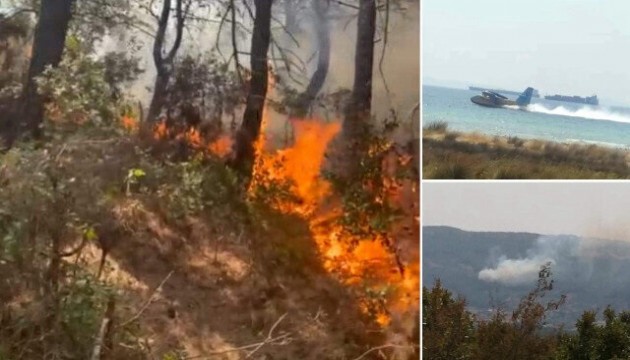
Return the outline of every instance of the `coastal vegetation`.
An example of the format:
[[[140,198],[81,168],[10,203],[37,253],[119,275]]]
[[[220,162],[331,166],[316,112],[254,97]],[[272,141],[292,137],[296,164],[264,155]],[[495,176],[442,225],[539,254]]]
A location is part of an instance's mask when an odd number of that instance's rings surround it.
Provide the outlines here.
[[[423,162],[423,177],[427,179],[626,179],[630,177],[630,151],[592,144],[574,143],[563,143],[534,139],[522,139],[517,137],[493,136],[476,133],[468,133],[449,130],[446,122],[424,124],[422,140]]]

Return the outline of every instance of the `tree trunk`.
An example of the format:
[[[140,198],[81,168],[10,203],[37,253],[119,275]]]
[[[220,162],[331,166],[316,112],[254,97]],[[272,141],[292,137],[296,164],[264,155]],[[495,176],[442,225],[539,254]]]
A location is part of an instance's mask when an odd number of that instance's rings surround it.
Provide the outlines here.
[[[152,97],[150,105],[147,116],[148,121],[154,122],[158,120],[162,109],[165,103],[167,90],[168,82],[170,78],[168,72],[162,73],[158,71],[158,75],[157,73]]]
[[[357,39],[355,57],[355,72],[353,88],[350,101],[346,113],[343,129],[344,133],[351,136],[357,135],[363,127],[361,123],[365,121],[369,118],[371,110],[372,86],[373,63],[376,10],[376,0],[360,0],[357,31]]]
[[[350,181],[358,175],[360,159],[367,150],[365,135],[369,124],[371,109],[373,62],[374,56],[374,42],[376,19],[376,0],[360,0],[357,27],[357,37],[355,55],[355,70],[353,87],[350,98],[346,104],[341,136],[333,142],[331,151],[332,170],[340,177]]]
[[[185,20],[185,16],[188,12],[190,8],[190,2],[184,10],[183,6],[183,0],[176,0],[176,35],[173,46],[168,53],[164,56],[164,48],[169,20],[171,15],[171,0],[164,0],[160,17],[158,21],[158,27],[153,48],[153,58],[157,73],[154,91],[147,116],[148,121],[153,122],[158,120],[161,110],[165,103],[168,84],[173,70],[174,59],[181,45]]]
[[[30,64],[27,81],[23,95],[20,121],[10,135],[10,143],[18,136],[24,132],[29,131],[36,137],[40,136],[44,112],[44,99],[38,94],[35,79],[43,73],[47,66],[57,67],[61,60],[70,19],[71,21],[73,0],[41,0],[40,14],[35,31]]]
[[[254,143],[259,136],[267,90],[268,80],[268,65],[267,54],[269,49],[271,34],[270,28],[271,20],[271,11],[273,0],[255,0],[255,16],[251,47],[251,74],[250,88],[247,100],[242,124],[236,136],[234,166],[248,176],[251,175],[254,157]]]
[[[316,30],[318,50],[318,60],[316,72],[314,72],[306,89],[302,95],[299,107],[299,112],[307,112],[315,98],[321,90],[325,82],[329,70],[331,45],[330,44],[330,31],[327,14],[328,15],[329,0],[314,0],[312,4],[316,19]]]

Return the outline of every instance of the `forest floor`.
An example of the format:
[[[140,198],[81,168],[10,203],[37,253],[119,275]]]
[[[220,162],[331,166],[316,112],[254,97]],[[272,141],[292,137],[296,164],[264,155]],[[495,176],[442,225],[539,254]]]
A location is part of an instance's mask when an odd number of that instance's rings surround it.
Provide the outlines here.
[[[74,135],[41,149],[17,148],[4,155],[6,162],[0,169],[0,176],[9,190],[0,194],[7,212],[17,217],[37,209],[41,217],[55,227],[67,227],[72,234],[71,222],[77,217],[88,223],[107,223],[109,216],[117,231],[111,235],[105,230],[72,257],[65,258],[60,271],[66,274],[59,293],[65,306],[59,316],[60,327],[78,327],[63,332],[53,331],[39,337],[41,348],[23,349],[34,341],[42,320],[36,313],[37,297],[30,285],[15,287],[3,295],[9,300],[0,316],[0,356],[19,354],[15,359],[32,359],[46,353],[70,351],[83,354],[93,351],[101,321],[109,316],[113,324],[107,351],[110,359],[407,359],[417,355],[419,332],[419,179],[402,180],[391,197],[403,214],[390,227],[389,234],[395,241],[396,257],[377,239],[362,239],[353,245],[347,244],[337,220],[343,208],[320,175],[327,141],[322,141],[331,124],[319,125],[310,121],[287,149],[267,154],[271,160],[279,160],[297,186],[289,188],[294,200],[286,200],[275,175],[266,178],[267,193],[255,201],[239,190],[231,172],[217,156],[175,163],[167,154],[180,148],[181,139],[163,149],[157,139],[141,140],[142,135]],[[102,288],[114,289],[115,313],[109,315],[99,294]],[[0,274],[13,274],[6,284],[19,283],[13,263],[0,263]],[[23,202],[30,190],[40,188],[52,197]],[[105,246],[110,249],[100,278],[96,277]],[[81,238],[68,237],[64,249],[75,248]],[[38,166],[45,163],[50,175],[39,176]],[[41,263],[34,263],[31,272],[46,270]],[[276,171],[278,164],[269,160],[266,170]],[[50,188],[46,176],[54,176],[56,185]],[[32,324],[30,331],[19,330],[23,323]],[[407,159],[418,159],[418,154],[408,153]],[[196,142],[194,135],[185,141]],[[71,219],[62,214],[75,214]],[[73,316],[81,319],[68,322]]]
[[[137,227],[145,229],[123,240],[125,245],[115,249],[108,258],[105,274],[106,281],[124,291],[124,302],[134,313],[143,312],[138,318],[142,334],[139,339],[150,353],[156,355],[174,353],[183,358],[240,359],[246,356],[265,359],[319,358],[342,359],[351,347],[356,352],[365,351],[366,334],[381,332],[376,322],[366,329],[356,319],[365,318],[343,286],[325,271],[318,262],[318,254],[306,223],[300,219],[277,219],[281,224],[270,224],[281,229],[275,237],[253,240],[258,235],[232,232],[218,233],[207,227],[201,219],[187,219],[185,230],[175,228],[151,210],[136,211]],[[303,257],[298,263],[281,251],[292,248]],[[96,270],[101,252],[93,248],[90,262]],[[368,342],[379,343],[378,336]]]
[[[380,358],[405,359],[414,338],[417,321],[413,311],[392,316],[404,316],[395,319],[386,327],[363,312],[357,300],[357,292],[346,285],[343,280],[325,268],[320,248],[311,229],[311,219],[268,209],[264,211],[265,233],[257,233],[243,229],[212,225],[207,219],[190,217],[175,227],[160,213],[137,201],[120,204],[121,213],[133,211],[134,235],[121,241],[126,245],[117,248],[110,254],[105,275],[109,282],[126,290],[129,307],[136,309],[145,309],[140,317],[140,328],[145,329],[144,340],[151,353],[164,354],[177,349],[185,351],[183,358],[224,359],[321,359]],[[406,264],[418,262],[418,233],[414,215],[419,209],[419,197],[409,191],[403,200],[406,216],[397,227],[395,237]],[[97,252],[92,255],[92,264],[98,264]],[[412,266],[408,271],[418,271]],[[381,351],[375,349],[384,345]]]
[[[476,133],[467,133],[448,130],[446,124],[429,125],[424,128],[422,141],[423,161],[423,177],[427,179],[602,179],[625,179],[630,177],[630,151],[594,145],[575,143],[562,143],[533,139],[521,139],[517,137],[492,136]]]

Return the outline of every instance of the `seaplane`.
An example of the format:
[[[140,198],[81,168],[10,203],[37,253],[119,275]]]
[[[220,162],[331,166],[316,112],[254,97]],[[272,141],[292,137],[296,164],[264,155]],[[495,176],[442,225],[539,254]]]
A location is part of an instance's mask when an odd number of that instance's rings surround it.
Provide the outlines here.
[[[510,100],[505,96],[493,91],[487,90],[482,91],[482,95],[477,95],[471,98],[471,101],[476,104],[481,106],[498,108],[497,107],[513,106],[517,106],[522,109],[526,108],[530,104],[534,89],[532,87],[528,87],[516,100]]]

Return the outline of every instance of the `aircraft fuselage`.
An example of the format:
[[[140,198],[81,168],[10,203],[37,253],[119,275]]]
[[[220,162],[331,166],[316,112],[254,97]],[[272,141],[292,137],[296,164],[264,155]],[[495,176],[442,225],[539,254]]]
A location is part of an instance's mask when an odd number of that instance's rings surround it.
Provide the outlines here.
[[[472,102],[479,105],[489,107],[494,107],[513,106],[517,106],[516,102],[512,100],[501,99],[495,98],[490,98],[478,95],[471,98]]]
[[[529,87],[515,100],[511,100],[506,97],[505,96],[495,92],[494,91],[484,90],[481,95],[472,96],[471,101],[474,103],[481,106],[497,108],[507,106],[517,106],[522,109],[526,108],[530,103],[531,99],[534,89]]]

